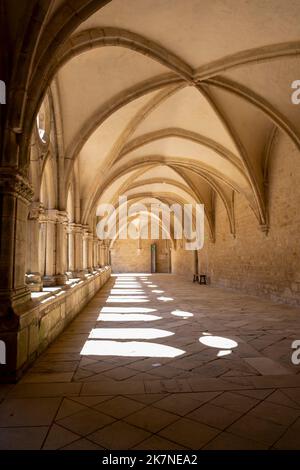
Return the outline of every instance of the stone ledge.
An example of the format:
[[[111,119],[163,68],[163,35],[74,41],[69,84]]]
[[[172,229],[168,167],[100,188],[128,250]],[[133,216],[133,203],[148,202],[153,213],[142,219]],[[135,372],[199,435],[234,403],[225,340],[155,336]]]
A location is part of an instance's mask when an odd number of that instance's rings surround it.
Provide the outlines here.
[[[0,382],[16,382],[30,365],[50,344],[65,328],[82,309],[93,297],[100,288],[104,285],[111,275],[111,268],[107,266],[98,269],[85,276],[85,279],[70,279],[67,285],[53,288],[46,288],[43,292],[33,293],[30,301],[17,307],[9,319],[6,317],[0,318],[0,335],[6,346],[6,364],[0,364]]]

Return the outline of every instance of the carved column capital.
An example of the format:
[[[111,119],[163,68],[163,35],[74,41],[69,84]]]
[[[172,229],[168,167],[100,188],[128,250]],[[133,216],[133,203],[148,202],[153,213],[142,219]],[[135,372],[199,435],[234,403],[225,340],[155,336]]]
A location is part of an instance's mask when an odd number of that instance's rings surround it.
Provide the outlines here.
[[[29,207],[29,211],[28,216],[29,220],[40,220],[40,219],[44,214],[45,210],[43,204],[38,201],[31,202],[31,203]]]
[[[0,192],[8,194],[20,198],[27,203],[27,204],[31,202],[33,195],[33,190],[27,178],[17,170],[12,168],[5,168],[1,167],[0,170]]]

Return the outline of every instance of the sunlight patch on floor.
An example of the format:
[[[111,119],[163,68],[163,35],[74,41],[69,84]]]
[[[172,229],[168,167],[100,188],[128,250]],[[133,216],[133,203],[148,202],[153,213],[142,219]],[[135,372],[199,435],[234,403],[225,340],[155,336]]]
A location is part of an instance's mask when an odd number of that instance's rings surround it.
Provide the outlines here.
[[[174,333],[166,330],[151,328],[95,328],[90,331],[89,338],[94,339],[154,339],[166,337],[174,335]]]
[[[130,341],[130,342],[109,341],[101,340],[88,340],[79,354],[90,356],[90,355],[101,356],[114,356],[137,357],[149,357],[172,358],[177,357],[185,353],[185,351],[180,349],[155,343]]]

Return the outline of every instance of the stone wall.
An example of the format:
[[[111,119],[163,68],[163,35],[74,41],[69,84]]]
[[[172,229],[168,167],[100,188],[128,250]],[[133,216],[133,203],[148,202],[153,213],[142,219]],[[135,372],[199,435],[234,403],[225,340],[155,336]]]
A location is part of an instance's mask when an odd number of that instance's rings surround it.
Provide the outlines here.
[[[269,230],[268,234],[263,232],[248,202],[242,194],[235,194],[235,215],[236,233],[234,238],[230,233],[228,221],[224,205],[218,197],[216,201],[216,238],[214,243],[209,239],[207,226],[205,230],[205,241],[204,248],[198,252],[199,264],[199,273],[206,273],[210,282],[214,285],[241,290],[246,293],[267,297],[275,301],[285,302],[294,305],[300,305],[300,210],[298,204],[300,197],[300,162],[299,153],[289,138],[282,133],[278,133],[275,139],[269,163],[269,177],[268,190]],[[178,248],[172,251],[172,272],[179,275],[192,276],[194,269],[194,260],[192,252]]]
[[[5,342],[7,349],[6,353],[7,359],[7,365],[1,365],[1,381],[9,382],[18,379],[22,373],[51,343],[65,328],[105,283],[109,279],[111,272],[111,267],[107,267],[96,270],[93,274],[86,275],[85,280],[72,280],[68,286],[59,287],[50,291],[37,294],[33,294],[33,300],[28,304],[23,304],[11,320],[11,328],[6,330],[1,336]],[[4,319],[0,325],[1,328]]]
[[[157,247],[157,272],[166,273],[169,271],[168,245],[169,244],[168,240],[151,240],[141,239],[138,245],[138,240],[129,239],[123,240],[118,239],[114,244],[111,253],[111,259],[112,271],[116,273],[120,272],[151,272],[151,244],[155,243]]]
[[[182,247],[178,246],[176,250],[172,250],[171,254],[172,274],[182,275],[187,277],[193,279],[194,265],[194,252],[186,250]]]
[[[236,237],[234,238],[229,232],[228,222],[224,206],[218,198],[216,206],[216,240],[213,244],[206,238],[204,249],[199,252],[199,258],[200,270],[207,271],[213,284],[225,287],[239,289],[250,294],[266,296],[276,301],[281,301],[300,306],[300,246],[299,242],[300,226],[300,212],[298,204],[300,197],[300,164],[299,153],[290,140],[284,134],[277,134],[270,159],[268,193],[270,227],[267,235],[261,231],[256,218],[247,201],[242,195],[236,194],[235,205]]]

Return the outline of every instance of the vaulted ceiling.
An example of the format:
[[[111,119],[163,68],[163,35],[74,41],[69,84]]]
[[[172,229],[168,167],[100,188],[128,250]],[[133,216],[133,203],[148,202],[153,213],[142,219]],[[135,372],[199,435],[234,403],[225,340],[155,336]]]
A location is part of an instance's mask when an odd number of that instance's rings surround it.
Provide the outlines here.
[[[112,0],[83,22],[72,34],[60,50],[56,63],[57,71],[51,87],[57,99],[56,106],[61,116],[61,133],[66,173],[70,181],[75,164],[78,170],[83,222],[87,222],[100,202],[116,202],[121,194],[142,202],[152,198],[172,202],[203,202],[211,233],[214,226],[214,207],[216,196],[220,197],[227,211],[230,229],[234,234],[234,192],[243,194],[256,215],[258,223],[264,227],[267,223],[267,212],[265,188],[268,176],[267,166],[272,140],[277,130],[287,133],[300,149],[300,129],[299,108],[291,103],[291,83],[299,77],[300,29],[300,0],[268,0]]]

